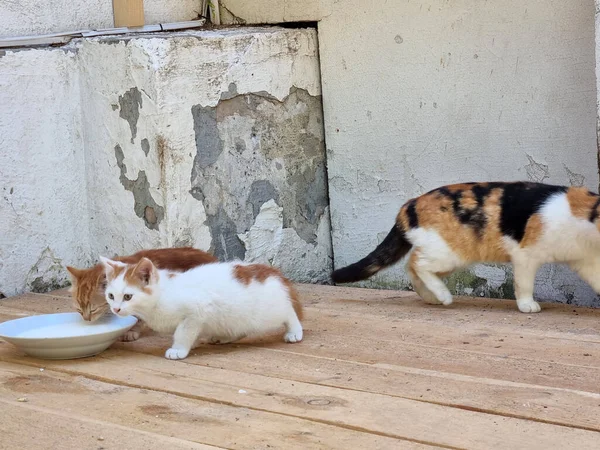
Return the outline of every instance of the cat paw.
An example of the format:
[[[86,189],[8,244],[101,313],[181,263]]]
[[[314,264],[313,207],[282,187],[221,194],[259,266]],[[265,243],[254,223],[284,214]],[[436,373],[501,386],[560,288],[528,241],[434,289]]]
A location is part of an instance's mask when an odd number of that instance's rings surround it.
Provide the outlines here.
[[[189,353],[189,351],[184,349],[178,348],[170,348],[166,351],[165,356],[165,358],[172,360],[178,360],[183,359],[187,357]]]
[[[437,299],[436,297],[432,296],[422,296],[422,299],[424,303],[432,305],[442,305],[442,302]]]
[[[229,338],[225,337],[211,337],[208,342],[208,344],[213,345],[222,345],[231,343],[233,340]]]
[[[442,295],[441,295],[439,299],[433,295],[434,294],[422,296],[423,301],[427,304],[436,305],[441,305],[448,306],[452,304],[453,300],[452,296],[449,292]]]
[[[531,300],[530,301],[522,302],[517,302],[518,309],[522,312],[525,313],[536,313],[541,311],[541,307],[539,303],[535,301]]]
[[[124,342],[129,342],[136,341],[140,336],[140,332],[136,331],[129,331],[122,335],[119,339],[119,341]]]
[[[284,336],[284,341],[288,343],[296,343],[302,341],[303,337],[303,331],[301,330],[299,331],[291,332],[287,332]]]

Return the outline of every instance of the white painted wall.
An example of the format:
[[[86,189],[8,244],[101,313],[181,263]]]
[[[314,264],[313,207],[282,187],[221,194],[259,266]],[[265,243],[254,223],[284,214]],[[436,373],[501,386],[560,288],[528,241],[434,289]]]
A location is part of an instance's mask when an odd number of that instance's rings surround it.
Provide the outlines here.
[[[256,92],[274,102],[282,102],[297,88],[316,98],[321,95],[316,31],[267,28],[170,33],[75,40],[65,47],[0,52],[0,255],[0,293],[7,296],[33,289],[38,290],[62,284],[68,279],[64,265],[85,266],[97,260],[98,255],[130,254],[140,249],[185,244],[208,250],[213,243],[203,203],[191,196],[191,174],[197,150],[192,107],[216,107],[224,95],[240,95]],[[301,239],[293,228],[284,224],[281,204],[265,199],[252,224],[238,230],[248,261],[272,262],[294,279],[309,281],[325,280],[332,267],[329,215],[327,209],[318,222],[315,242],[308,243]],[[261,171],[252,174],[287,189],[285,170],[278,175],[274,168],[261,163],[260,149],[251,147],[253,138],[261,138],[261,130],[253,134],[248,125],[261,118],[259,110],[251,119],[239,118],[234,112],[224,117],[219,133],[248,141],[243,156]],[[128,181],[139,179],[143,170],[148,180],[147,193],[166,214],[156,230],[148,228],[134,210],[135,195],[124,187],[123,174]],[[238,161],[228,167],[227,160],[218,160],[226,172],[220,176],[229,196],[236,194],[236,186],[244,181],[242,175],[232,176],[244,168]],[[310,123],[299,131],[318,138],[322,146],[313,148],[324,158],[322,112],[317,99],[318,124]],[[292,121],[297,118],[305,103],[297,102],[286,113]],[[228,139],[222,153],[237,152]],[[123,154],[121,168],[114,149],[118,144]],[[273,123],[285,137],[287,123]],[[298,153],[293,156],[299,164],[310,157]],[[226,198],[214,198],[214,203],[228,203]],[[126,98],[135,89],[135,101]],[[239,202],[246,209],[245,199]]]
[[[81,124],[78,67],[75,53],[56,49],[8,52],[0,59],[0,293],[8,296],[38,287],[59,285],[67,279],[61,264],[73,261],[84,263],[89,259],[89,241]]]
[[[374,8],[358,0],[343,0],[331,3],[331,8],[319,23],[319,31],[335,263],[339,267],[359,259],[373,249],[391,227],[399,206],[408,199],[443,184],[462,181],[526,179],[564,184],[583,184],[597,191],[598,175],[596,140],[596,92],[594,64],[594,6],[591,0],[560,1],[556,0],[509,0],[499,3],[473,1],[387,2]],[[404,279],[397,268],[378,278],[380,285],[393,285]],[[550,298],[563,300],[555,290]]]
[[[104,28],[110,28],[114,26],[112,0],[53,0],[49,1],[27,0],[0,0],[0,37],[47,34],[51,33]],[[152,24],[194,20],[197,16],[201,9],[201,0],[144,0],[145,24]]]

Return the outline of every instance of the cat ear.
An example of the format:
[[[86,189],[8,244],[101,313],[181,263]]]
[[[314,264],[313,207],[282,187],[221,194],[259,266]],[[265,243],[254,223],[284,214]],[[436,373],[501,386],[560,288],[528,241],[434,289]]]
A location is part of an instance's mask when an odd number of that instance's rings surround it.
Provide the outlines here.
[[[71,279],[73,283],[77,282],[77,281],[81,276],[82,271],[71,266],[66,266],[66,270],[69,272]]]
[[[156,269],[152,261],[147,258],[142,258],[138,263],[135,268],[133,272],[135,277],[136,277],[146,285],[148,284],[156,278]]]
[[[104,267],[105,274],[108,279],[110,279],[113,277],[115,270],[121,268],[125,268],[126,266],[127,265],[118,261],[111,260],[105,257],[101,256],[99,258]]]

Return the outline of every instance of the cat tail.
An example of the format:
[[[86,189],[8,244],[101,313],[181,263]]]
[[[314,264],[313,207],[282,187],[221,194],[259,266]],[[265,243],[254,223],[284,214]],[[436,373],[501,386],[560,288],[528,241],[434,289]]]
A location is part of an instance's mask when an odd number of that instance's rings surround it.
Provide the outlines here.
[[[396,224],[391,230],[383,241],[366,257],[355,263],[340,269],[336,270],[332,273],[332,280],[336,283],[346,283],[358,281],[366,279],[383,269],[394,264],[404,257],[413,246],[406,238],[405,233],[400,224]]]

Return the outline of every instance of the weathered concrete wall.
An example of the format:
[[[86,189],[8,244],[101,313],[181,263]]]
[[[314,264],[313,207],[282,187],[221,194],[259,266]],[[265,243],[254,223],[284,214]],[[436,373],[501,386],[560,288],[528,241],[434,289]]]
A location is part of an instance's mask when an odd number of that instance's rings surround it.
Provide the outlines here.
[[[54,0],[50,1],[24,0],[15,1],[11,0],[0,0],[0,37],[47,34],[51,33],[106,28],[113,27],[113,9],[111,0]],[[201,7],[201,0],[179,0],[175,1],[155,0],[144,0],[145,24],[153,24],[193,20],[198,17]]]
[[[373,249],[387,233],[402,202],[441,184],[461,181],[526,179],[599,188],[595,125],[596,109],[596,87],[594,79],[594,6],[591,0],[478,2],[473,0],[417,2],[405,0],[374,4],[353,0],[328,0],[301,2],[294,0],[221,0],[223,18],[232,22],[257,23],[291,21],[318,21],[319,31],[335,263],[338,267],[357,260]],[[572,303],[600,305],[595,294],[565,267],[548,265],[539,272],[536,289],[538,298]],[[449,280],[455,292],[477,295],[512,296],[512,274],[509,267],[478,266]],[[396,267],[375,278],[366,285],[381,287],[409,287],[403,271]]]
[[[145,247],[190,245],[211,250],[222,259],[237,258],[274,264],[296,281],[317,282],[327,280],[332,264],[324,137],[316,31],[269,28],[99,38],[75,41],[61,49],[10,51],[0,61],[9,77],[1,95],[10,108],[2,109],[0,152],[5,214],[0,215],[0,265],[0,290],[7,296],[31,287],[40,271],[45,284],[66,280],[61,264],[82,265],[96,259],[98,254],[127,254]],[[4,144],[15,144],[16,151]]]
[[[511,0],[495,4],[473,1],[391,2],[369,10],[359,0],[345,0],[333,3],[319,25],[335,265],[340,267],[365,255],[377,245],[389,229],[402,202],[439,185],[460,181],[524,179],[599,188],[595,127],[596,97],[594,74],[594,39],[593,6],[591,0],[559,1]],[[597,301],[592,291],[563,268],[544,269],[538,277],[537,294],[541,299],[587,304]],[[504,267],[478,267],[452,284],[458,292],[511,296],[511,271]],[[398,287],[407,285],[403,272],[394,268],[374,279],[371,285]]]
[[[192,32],[121,39],[107,38],[85,41],[81,46],[80,54],[88,75],[84,78],[90,97],[84,115],[90,205],[94,218],[91,227],[94,252],[113,251],[127,253],[142,246],[191,245],[211,249],[221,259],[235,258],[272,263],[298,281],[325,281],[331,266],[331,256],[325,158],[316,33],[308,30],[251,29],[213,32]]]
[[[0,161],[0,297],[13,295],[26,290],[45,291],[63,284],[67,278],[61,265],[71,261],[86,262],[89,256],[89,242],[83,154],[83,141],[81,133],[80,96],[76,54],[59,49],[8,52],[0,58]]]

